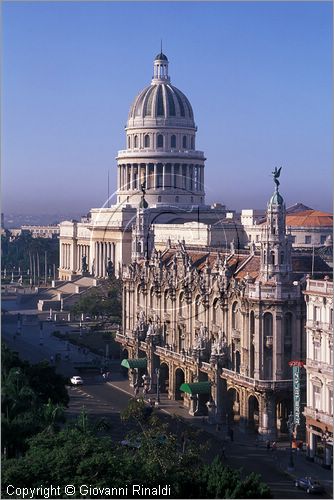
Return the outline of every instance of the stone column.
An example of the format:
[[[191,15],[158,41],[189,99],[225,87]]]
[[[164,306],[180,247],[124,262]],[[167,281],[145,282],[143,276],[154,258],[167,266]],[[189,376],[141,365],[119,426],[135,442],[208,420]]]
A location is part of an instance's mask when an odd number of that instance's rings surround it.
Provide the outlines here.
[[[155,190],[157,186],[157,163],[154,163],[154,175],[153,186]]]
[[[259,313],[254,313],[254,368],[254,379],[260,379],[261,377],[261,364],[262,354],[261,356],[262,344],[260,338],[262,334],[262,329],[260,324],[261,322],[261,318]]]
[[[264,437],[271,440],[275,439],[276,435],[276,429],[275,406],[275,400],[273,395],[264,394],[260,400],[259,415],[260,422],[259,429],[259,433]]]
[[[145,180],[146,188],[147,188],[151,187],[149,185],[149,165],[147,162],[145,165]]]
[[[163,163],[162,170],[162,189],[165,190],[165,184],[166,168],[166,163]]]
[[[130,167],[130,189],[133,190],[134,190],[134,164],[131,164]]]

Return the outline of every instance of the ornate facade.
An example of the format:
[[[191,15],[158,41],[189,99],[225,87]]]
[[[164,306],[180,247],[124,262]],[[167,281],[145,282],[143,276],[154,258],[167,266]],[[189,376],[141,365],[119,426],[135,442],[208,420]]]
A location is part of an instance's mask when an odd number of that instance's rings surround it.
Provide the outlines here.
[[[290,238],[285,230],[285,204],[276,184],[276,189],[267,206],[267,223],[263,228],[260,254],[252,247],[250,252],[235,251],[233,243],[229,252],[201,252],[188,249],[181,243],[164,251],[154,251],[150,259],[139,259],[128,266],[123,274],[123,332],[116,335],[123,348],[123,356],[130,359],[146,358],[148,374],[153,385],[158,383],[171,399],[182,399],[193,415],[205,411],[205,403],[215,414],[215,420],[230,423],[238,421],[241,426],[256,427],[261,435],[272,436],[279,430],[284,431],[292,402],[292,374],[288,363],[292,359],[305,359],[304,320],[305,316],[302,289],[305,274],[300,267],[311,263],[292,257]],[[182,394],[179,387],[184,383],[194,383],[210,381],[210,390],[205,394]],[[133,372],[129,373],[132,379],[140,374]],[[159,372],[159,382],[155,374]]]
[[[305,408],[308,454],[309,458],[318,461],[330,469],[333,452],[333,324],[333,284],[328,277],[324,280],[308,279],[305,294],[307,310],[306,335],[307,349],[306,357],[307,391],[307,404]]]

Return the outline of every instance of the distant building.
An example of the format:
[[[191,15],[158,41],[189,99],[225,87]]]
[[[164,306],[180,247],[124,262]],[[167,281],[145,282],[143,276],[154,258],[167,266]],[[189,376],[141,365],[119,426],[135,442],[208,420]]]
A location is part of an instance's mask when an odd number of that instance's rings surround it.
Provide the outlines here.
[[[10,230],[11,237],[16,237],[23,233],[30,233],[33,238],[58,238],[60,233],[60,229],[58,224],[56,225],[22,225],[21,228],[13,229]]]
[[[307,405],[305,409],[307,436],[307,448],[309,458],[323,463],[326,467],[330,467],[333,454],[333,329],[333,283],[328,279],[320,280],[308,279],[306,289],[304,293],[307,307],[306,336],[306,357],[307,391]]]
[[[328,238],[332,236],[333,230],[333,215],[329,213],[311,209],[299,203],[293,206],[290,211],[287,208],[286,219],[287,230],[290,234],[293,248],[309,249],[310,250],[314,247],[319,248],[325,245]],[[262,228],[265,223],[265,216],[262,211],[250,210],[242,210],[241,215],[241,222],[247,235],[248,243],[254,243],[258,248],[260,245]]]

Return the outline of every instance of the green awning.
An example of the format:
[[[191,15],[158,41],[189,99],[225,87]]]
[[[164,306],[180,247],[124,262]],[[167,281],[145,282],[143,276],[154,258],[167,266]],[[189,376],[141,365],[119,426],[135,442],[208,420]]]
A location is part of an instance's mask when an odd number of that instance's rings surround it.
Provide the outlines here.
[[[140,358],[136,359],[123,359],[121,363],[121,367],[122,366],[129,369],[138,368],[146,368],[147,366],[147,358]]]
[[[207,381],[203,381],[205,382],[187,383],[183,383],[180,387],[180,391],[183,392],[187,393],[191,395],[198,394],[209,394],[211,391],[211,383]]]

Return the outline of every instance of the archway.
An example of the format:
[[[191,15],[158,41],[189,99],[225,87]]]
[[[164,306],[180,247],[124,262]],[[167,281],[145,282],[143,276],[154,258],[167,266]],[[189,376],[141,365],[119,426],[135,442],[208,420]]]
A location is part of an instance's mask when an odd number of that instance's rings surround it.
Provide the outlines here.
[[[169,383],[169,368],[167,364],[166,363],[162,363],[160,366],[160,392],[163,393],[168,393]]]
[[[287,399],[283,399],[276,402],[276,425],[277,429],[280,433],[284,433],[284,434],[288,432],[288,428],[287,425],[289,414],[292,408],[291,402]]]
[[[185,382],[185,377],[184,372],[181,368],[177,368],[175,372],[175,398],[176,400],[180,400],[183,399],[183,394],[180,390],[180,386]]]
[[[251,395],[248,400],[248,421],[250,428],[254,429],[256,431],[258,430],[259,424],[259,404],[258,400],[255,396]]]
[[[235,423],[239,423],[240,417],[240,401],[239,392],[234,388],[230,388],[227,392],[227,413],[226,417],[228,426],[232,426]]]

